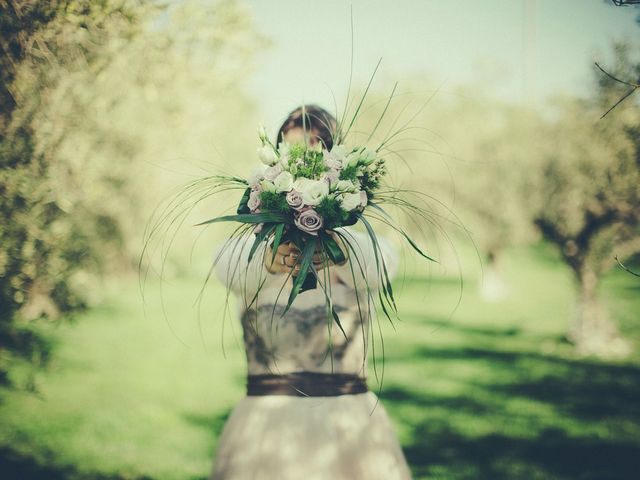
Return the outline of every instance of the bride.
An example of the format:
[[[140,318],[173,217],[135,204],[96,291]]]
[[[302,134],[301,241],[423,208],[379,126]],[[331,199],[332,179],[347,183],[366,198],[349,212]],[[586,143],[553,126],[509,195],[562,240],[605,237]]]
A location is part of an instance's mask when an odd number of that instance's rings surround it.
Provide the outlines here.
[[[318,255],[314,255],[314,267],[319,274],[317,288],[304,291],[297,296],[289,310],[282,316],[292,285],[291,276],[283,286],[290,272],[294,277],[298,271],[295,260],[299,252],[291,243],[280,244],[273,259],[271,249],[263,242],[249,264],[250,243],[235,238],[217,247],[216,275],[238,298],[238,312],[242,326],[248,367],[247,394],[235,407],[225,425],[219,441],[210,480],[359,480],[402,480],[411,478],[410,471],[389,417],[373,392],[366,387],[368,332],[377,312],[367,299],[365,276],[355,262],[349,267],[349,249],[339,242],[348,259],[342,264],[329,263],[325,268]],[[332,115],[319,107],[306,106],[294,110],[280,128],[277,139],[291,144],[305,142],[312,147],[319,142],[329,151],[332,147],[332,135],[336,122]],[[346,227],[341,229],[356,249],[374,299],[378,287],[373,246],[367,235]],[[378,237],[390,278],[397,270],[398,256],[391,243],[382,236]],[[332,300],[348,339],[336,325],[328,326],[323,287],[330,288]],[[248,307],[262,283],[257,299]]]

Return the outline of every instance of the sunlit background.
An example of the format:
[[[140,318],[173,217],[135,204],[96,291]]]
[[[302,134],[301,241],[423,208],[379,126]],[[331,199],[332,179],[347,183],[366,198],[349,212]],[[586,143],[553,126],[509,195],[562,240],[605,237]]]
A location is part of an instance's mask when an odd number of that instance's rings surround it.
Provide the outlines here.
[[[232,226],[194,227],[195,223],[235,210],[239,199],[232,194],[202,199],[186,198],[184,222],[149,231],[172,197],[188,182],[219,173],[247,176],[257,162],[257,125],[263,124],[272,138],[289,112],[301,104],[318,104],[341,118],[350,118],[365,95],[350,142],[365,139],[391,99],[372,146],[398,127],[406,127],[387,151],[390,184],[427,193],[435,222],[427,225],[396,211],[393,216],[439,263],[424,262],[392,230],[376,225],[397,247],[403,262],[394,284],[401,318],[392,326],[380,315],[385,342],[383,385],[371,370],[368,382],[388,410],[415,478],[472,479],[635,479],[640,445],[640,91],[640,7],[602,0],[405,1],[401,2],[258,0],[122,2],[12,0],[0,3],[0,165],[0,477],[10,479],[204,479],[209,475],[222,427],[245,388],[246,362],[233,297],[225,311],[225,290],[215,277],[206,282],[215,246],[232,231]]]

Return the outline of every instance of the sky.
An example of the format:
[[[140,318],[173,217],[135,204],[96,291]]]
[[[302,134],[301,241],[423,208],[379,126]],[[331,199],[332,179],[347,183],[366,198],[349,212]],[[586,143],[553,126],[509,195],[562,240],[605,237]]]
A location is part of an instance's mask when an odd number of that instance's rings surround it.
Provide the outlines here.
[[[426,85],[441,87],[441,94],[445,95],[459,84],[477,85],[478,89],[500,98],[535,105],[544,105],[546,100],[555,93],[586,92],[593,78],[594,60],[606,65],[613,40],[629,40],[640,46],[640,28],[635,21],[640,12],[637,7],[617,7],[605,0],[459,0],[455,1],[433,0],[341,0],[279,0],[275,2],[260,0],[244,0],[259,30],[272,40],[271,46],[260,52],[256,74],[249,80],[249,91],[258,97],[263,123],[273,131],[289,111],[302,103],[318,103],[333,112],[334,96],[340,106],[344,103],[349,79],[351,48],[351,9],[353,14],[354,85],[364,88],[380,57],[382,60],[375,81],[379,89],[390,90],[397,79],[402,92],[402,80],[411,75],[424,79]]]

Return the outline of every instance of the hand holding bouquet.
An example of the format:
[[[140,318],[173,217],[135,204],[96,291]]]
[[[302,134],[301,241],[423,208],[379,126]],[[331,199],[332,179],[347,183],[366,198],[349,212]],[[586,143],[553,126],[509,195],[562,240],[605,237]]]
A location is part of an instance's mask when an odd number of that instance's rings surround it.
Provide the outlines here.
[[[286,274],[293,269],[292,274],[294,277],[299,274],[300,266],[297,261],[301,251],[291,242],[284,242],[279,245],[274,256],[271,249],[267,249],[264,261],[265,268],[272,274],[282,273]],[[335,263],[329,259],[328,263],[323,261],[320,251],[317,246],[312,259],[313,268],[317,271],[319,271],[326,267],[336,265],[341,266],[347,263],[348,254],[345,255],[346,257],[343,263]],[[337,237],[334,232],[330,232],[334,239],[339,244],[343,243]],[[341,251],[346,252],[346,248],[341,244]]]

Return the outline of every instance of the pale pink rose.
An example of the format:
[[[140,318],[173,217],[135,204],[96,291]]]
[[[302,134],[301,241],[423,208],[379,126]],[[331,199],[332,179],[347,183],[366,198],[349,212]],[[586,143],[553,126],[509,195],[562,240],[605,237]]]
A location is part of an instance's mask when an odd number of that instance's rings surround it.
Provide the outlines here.
[[[258,232],[259,234],[262,229],[264,224],[263,223],[259,223],[258,225],[257,223],[253,230],[253,233],[257,234]]]
[[[323,151],[323,155],[324,163],[330,168],[334,168],[340,170],[343,166],[344,151],[341,150],[342,147],[336,146],[335,152],[333,148],[331,152],[329,152],[326,150]]]
[[[365,191],[360,191],[360,207],[365,208],[368,202],[368,200],[367,195]]]
[[[323,220],[321,216],[312,208],[308,208],[294,215],[294,224],[301,230],[308,233],[313,235],[317,235],[317,231],[323,226]]]
[[[268,180],[273,181],[283,170],[283,166],[279,163],[269,167],[265,170],[264,175],[264,177]]]
[[[296,211],[300,211],[305,208],[301,193],[295,190],[290,190],[286,195],[286,200],[289,205]]]
[[[337,169],[331,169],[326,172],[323,175],[322,179],[328,183],[329,185],[335,184],[339,181],[339,177],[340,173]]]
[[[260,193],[256,191],[251,191],[250,194],[249,198],[247,202],[247,206],[250,210],[253,214],[260,205],[261,203],[260,197]]]
[[[342,169],[342,163],[337,159],[329,157],[325,157],[325,162],[324,160],[325,165],[331,169],[340,170]]]

